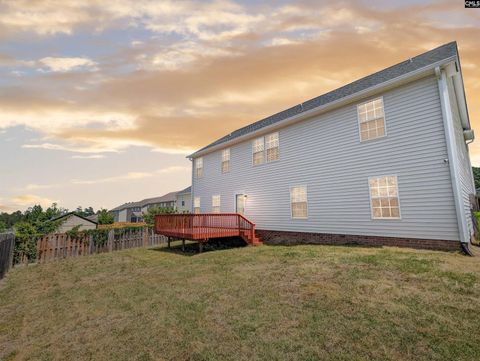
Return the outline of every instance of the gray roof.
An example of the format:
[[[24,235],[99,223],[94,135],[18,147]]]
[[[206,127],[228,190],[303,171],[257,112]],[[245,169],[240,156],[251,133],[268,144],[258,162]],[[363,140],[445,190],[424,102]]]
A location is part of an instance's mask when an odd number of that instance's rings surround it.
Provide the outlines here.
[[[176,195],[189,194],[191,193],[191,186],[188,187],[176,193],[178,194]]]
[[[75,212],[69,212],[53,218],[48,221],[55,221],[71,216],[76,216],[82,219],[95,224],[99,224],[98,223],[96,220],[90,219],[87,217],[82,216],[78,214]]]
[[[149,205],[162,203],[167,202],[176,202],[176,194],[182,194],[191,193],[191,187],[188,187],[182,190],[174,192],[170,192],[162,196],[144,199],[140,201],[134,202],[128,202],[114,208],[109,211],[118,211],[129,208],[139,207],[143,207]]]
[[[263,128],[291,117],[338,100],[383,83],[441,61],[458,55],[457,45],[455,41],[446,44],[387,68],[317,97],[304,102],[251,124],[242,128],[238,129],[193,153],[191,156],[195,156],[195,154],[247,134],[255,132]]]

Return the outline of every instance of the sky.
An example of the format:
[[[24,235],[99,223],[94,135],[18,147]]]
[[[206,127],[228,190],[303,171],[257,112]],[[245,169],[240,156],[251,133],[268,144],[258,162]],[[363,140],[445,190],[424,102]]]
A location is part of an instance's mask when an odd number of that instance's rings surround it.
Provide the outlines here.
[[[256,1],[62,0],[0,0],[0,211],[23,210],[35,204],[47,206],[53,202],[70,209],[89,206],[111,208],[123,203],[161,195],[190,185],[191,165],[186,155],[232,131],[267,116],[453,40],[458,41],[471,123],[474,129],[480,129],[480,9],[464,9],[464,1],[426,1],[414,0],[392,1]],[[480,166],[480,140],[470,145],[472,163]]]

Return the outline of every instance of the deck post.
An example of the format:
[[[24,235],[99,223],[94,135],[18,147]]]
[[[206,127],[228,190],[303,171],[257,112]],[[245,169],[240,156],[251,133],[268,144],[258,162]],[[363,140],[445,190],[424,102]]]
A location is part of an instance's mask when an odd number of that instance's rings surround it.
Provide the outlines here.
[[[182,239],[182,252],[185,252],[185,239]]]
[[[170,248],[171,244],[171,237],[168,237],[167,240],[168,244],[168,248]]]
[[[203,249],[203,242],[201,241],[199,241],[199,253],[202,253]]]

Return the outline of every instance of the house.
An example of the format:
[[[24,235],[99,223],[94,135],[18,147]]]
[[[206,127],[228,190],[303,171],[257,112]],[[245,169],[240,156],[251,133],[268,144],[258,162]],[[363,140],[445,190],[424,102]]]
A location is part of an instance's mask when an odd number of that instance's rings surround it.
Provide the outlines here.
[[[239,213],[255,223],[257,235],[265,242],[289,244],[300,243],[389,245],[434,249],[456,250],[468,246],[473,234],[470,199],[475,192],[468,147],[474,138],[468,115],[459,56],[456,42],[452,42],[397,64],[232,132],[190,155],[192,162],[192,213]]]
[[[177,193],[176,194],[176,209],[178,213],[187,213],[191,211],[191,186],[190,186]]]
[[[98,224],[97,222],[86,217],[84,217],[74,212],[70,212],[60,216],[50,220],[50,221],[54,222],[58,221],[60,226],[56,229],[56,233],[64,233],[73,229],[77,226],[79,231],[89,230],[97,228]]]
[[[113,213],[115,222],[143,222],[143,215],[148,212],[149,209],[153,207],[159,207],[164,208],[177,209],[177,199],[181,199],[179,212],[190,209],[191,197],[189,191],[190,187],[177,192],[171,192],[159,197],[148,198],[140,201],[125,203],[110,210],[111,213]]]

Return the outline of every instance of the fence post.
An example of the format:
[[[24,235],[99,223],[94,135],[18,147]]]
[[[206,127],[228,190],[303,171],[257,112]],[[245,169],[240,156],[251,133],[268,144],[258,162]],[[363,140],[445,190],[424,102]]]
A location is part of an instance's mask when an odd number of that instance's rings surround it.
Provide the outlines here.
[[[143,243],[143,247],[147,247],[148,245],[148,229],[149,228],[146,227],[142,228]]]
[[[113,250],[114,232],[114,229],[110,229],[108,233],[108,238],[107,242],[108,244],[108,248],[109,252],[112,252]]]
[[[14,254],[15,250],[15,235],[16,234],[12,233],[11,240],[10,249],[9,264],[8,269],[9,269],[13,268]]]

